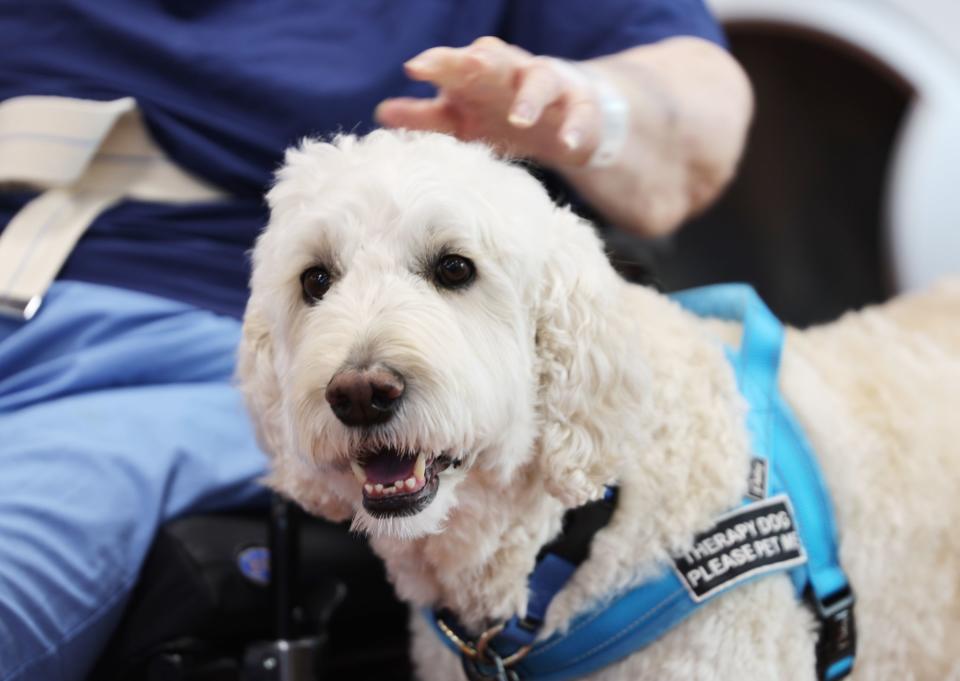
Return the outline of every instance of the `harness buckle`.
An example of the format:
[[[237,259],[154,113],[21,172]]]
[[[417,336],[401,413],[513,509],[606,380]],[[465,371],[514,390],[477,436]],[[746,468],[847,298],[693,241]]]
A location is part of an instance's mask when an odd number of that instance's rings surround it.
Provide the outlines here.
[[[842,589],[822,599],[818,598],[811,588],[807,594],[807,598],[811,603],[820,623],[819,637],[816,648],[818,678],[825,681],[834,681],[845,677],[851,673],[856,649],[856,626],[854,610],[855,598],[849,585],[845,585]]]

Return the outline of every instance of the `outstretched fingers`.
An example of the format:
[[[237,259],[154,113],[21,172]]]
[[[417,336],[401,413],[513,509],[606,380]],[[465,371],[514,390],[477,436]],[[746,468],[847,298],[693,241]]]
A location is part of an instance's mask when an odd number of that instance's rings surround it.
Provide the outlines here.
[[[387,100],[379,106],[375,116],[383,125],[420,130],[433,130],[453,134],[465,139],[481,139],[510,148],[520,154],[558,164],[583,165],[590,161],[592,151],[598,146],[604,124],[597,86],[588,72],[576,64],[551,57],[536,56],[494,37],[482,37],[465,48],[435,47],[418,54],[405,64],[406,72],[412,79],[431,83],[439,89],[439,97],[425,100],[402,98]]]
[[[518,61],[517,49],[502,43],[498,46],[477,41],[470,46],[463,48],[437,47],[429,49],[408,61],[404,66],[407,74],[411,79],[430,82],[440,89],[469,93],[474,96],[489,96],[492,92],[509,90]]]

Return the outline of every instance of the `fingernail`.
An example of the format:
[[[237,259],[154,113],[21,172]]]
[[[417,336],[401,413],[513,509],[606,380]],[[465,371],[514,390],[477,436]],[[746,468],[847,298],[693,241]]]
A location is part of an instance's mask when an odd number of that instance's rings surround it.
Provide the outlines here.
[[[562,141],[563,143],[569,151],[574,151],[579,148],[582,141],[582,136],[579,130],[573,129],[565,131],[562,135]]]
[[[519,102],[510,113],[508,119],[511,124],[520,127],[528,127],[533,124],[535,116],[535,110],[532,104],[528,102]]]

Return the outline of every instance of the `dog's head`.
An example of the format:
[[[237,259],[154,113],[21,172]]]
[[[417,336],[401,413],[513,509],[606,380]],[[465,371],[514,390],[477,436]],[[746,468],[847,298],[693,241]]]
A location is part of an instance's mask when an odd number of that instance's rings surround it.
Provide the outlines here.
[[[604,310],[615,304],[619,283],[591,227],[552,201],[524,168],[495,159],[484,145],[466,145],[443,135],[379,131],[362,138],[340,136],[331,143],[309,141],[290,151],[268,198],[273,216],[255,247],[251,297],[246,314],[239,375],[263,445],[273,458],[272,484],[314,512],[333,517],[355,516],[355,526],[374,533],[410,538],[439,531],[473,484],[509,486],[522,475],[572,506],[598,494],[616,468],[616,438],[597,417],[618,411],[638,389],[634,374],[610,363],[605,352],[618,334]]]

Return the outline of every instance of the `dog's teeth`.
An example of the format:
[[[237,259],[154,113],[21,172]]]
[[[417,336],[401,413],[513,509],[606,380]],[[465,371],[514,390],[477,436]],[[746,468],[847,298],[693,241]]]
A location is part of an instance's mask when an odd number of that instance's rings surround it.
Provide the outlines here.
[[[414,469],[414,476],[419,479],[423,479],[425,477],[426,457],[424,453],[420,452],[418,455],[416,463]]]
[[[351,461],[351,467],[353,472],[355,476],[361,484],[367,483],[367,478],[365,472],[363,468],[360,464],[355,461]]]
[[[367,495],[377,497],[389,496],[406,493],[408,491],[412,491],[419,485],[423,484],[423,479],[418,479],[412,476],[405,480],[396,480],[391,484],[386,486],[381,483],[372,484],[370,483],[365,483],[363,488]]]

